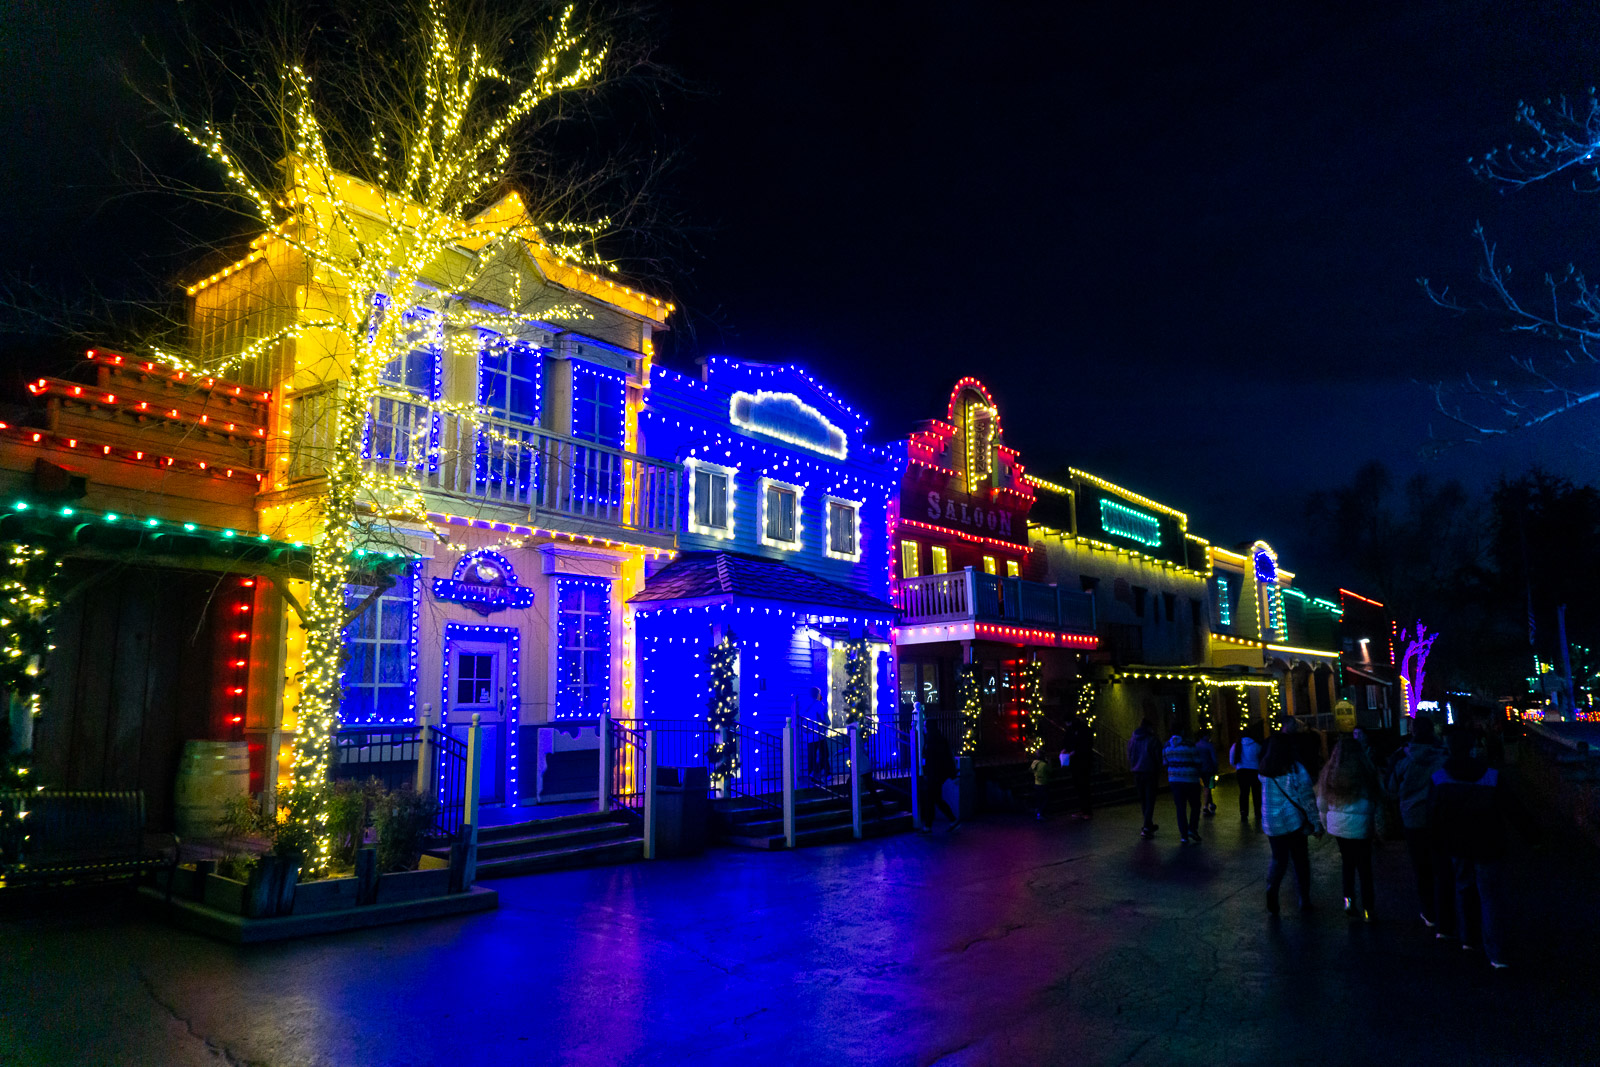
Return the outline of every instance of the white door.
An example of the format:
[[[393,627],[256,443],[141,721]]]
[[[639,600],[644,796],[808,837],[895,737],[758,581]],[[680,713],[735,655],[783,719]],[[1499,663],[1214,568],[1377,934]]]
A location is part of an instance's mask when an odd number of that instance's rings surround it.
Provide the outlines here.
[[[504,643],[452,641],[447,644],[448,699],[445,721],[456,735],[465,739],[474,714],[479,715],[483,748],[480,783],[480,802],[498,802],[504,800],[506,746],[506,647]]]

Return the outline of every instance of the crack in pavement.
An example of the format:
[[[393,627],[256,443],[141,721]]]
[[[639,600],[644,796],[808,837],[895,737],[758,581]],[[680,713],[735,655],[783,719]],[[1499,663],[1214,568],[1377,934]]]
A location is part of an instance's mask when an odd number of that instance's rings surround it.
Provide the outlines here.
[[[983,935],[972,939],[963,944],[957,951],[962,954],[975,945],[984,942],[1000,940],[1019,930],[1027,928],[1029,924],[1022,923],[1006,924],[999,936],[994,936],[987,932]]]
[[[226,1045],[217,1042],[196,1030],[191,1020],[179,1014],[177,1010],[158,995],[153,980],[139,968],[134,967],[134,974],[150,999],[173,1020],[181,1024],[189,1035],[202,1043],[209,1053],[220,1057],[231,1067],[271,1067],[262,1061],[241,1059],[234,1055]]]

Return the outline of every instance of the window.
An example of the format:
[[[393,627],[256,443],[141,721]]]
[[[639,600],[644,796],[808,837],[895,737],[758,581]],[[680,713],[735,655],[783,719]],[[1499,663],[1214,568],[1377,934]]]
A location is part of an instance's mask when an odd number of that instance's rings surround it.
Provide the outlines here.
[[[996,575],[998,572],[997,562],[994,556],[986,555],[982,557],[983,569],[986,574],[992,575]]]
[[[484,348],[479,355],[479,402],[492,413],[501,418],[528,423],[536,421],[540,414],[540,400],[543,355],[537,350],[506,343],[496,343]]]
[[[729,531],[728,512],[729,471],[697,464],[693,469],[692,493],[694,498],[693,523],[708,532],[725,532]]]
[[[455,707],[492,707],[497,703],[495,660],[494,653],[460,652],[458,656],[454,701]]]
[[[911,540],[901,540],[900,546],[901,578],[906,579],[916,578],[921,574],[918,542]]]
[[[1140,618],[1144,618],[1147,592],[1146,588],[1133,585],[1132,590],[1135,612]]]
[[[1379,685],[1369,683],[1366,686],[1367,708],[1374,711],[1380,707]]]
[[[616,448],[622,448],[624,436],[624,385],[622,372],[593,367],[575,360],[572,364],[573,375],[571,437]]]
[[[1162,595],[1164,616],[1167,622],[1171,622],[1175,621],[1175,616],[1176,598],[1175,594],[1165,591]]]
[[[387,362],[380,374],[381,383],[396,386],[430,399],[436,396],[435,388],[440,336],[439,332],[442,321],[434,314],[422,309],[414,309],[403,316],[406,324],[405,341],[415,346]],[[374,311],[373,323],[375,328],[387,305],[387,300]]]
[[[1216,579],[1217,589],[1217,612],[1218,624],[1222,626],[1231,626],[1231,600],[1228,578],[1219,575]]]
[[[798,516],[797,512],[799,491],[798,487],[763,481],[764,513],[762,523],[763,543],[785,548],[799,548]]]
[[[1005,563],[1007,577],[1014,578],[1020,577],[1020,565],[1018,561],[1007,559]]]
[[[1086,593],[1092,593],[1097,589],[1100,580],[1098,577],[1087,575],[1080,575],[1080,586],[1082,591]]]
[[[833,557],[852,560],[859,558],[857,547],[858,519],[858,505],[852,502],[828,498],[826,505],[828,522],[828,535],[827,554]]]
[[[398,576],[393,586],[380,593],[344,630],[344,641],[350,655],[344,669],[340,714],[345,722],[382,720],[403,721],[411,715],[410,686],[410,664],[412,648],[412,578],[407,574]],[[346,608],[350,611],[367,599],[375,587],[370,584],[346,585]]]
[[[931,563],[930,573],[939,574],[949,572],[949,554],[946,546],[935,545],[930,547]]]
[[[607,579],[574,576],[556,578],[557,617],[557,684],[556,715],[560,717],[591,716],[609,712],[609,682],[610,650],[609,627],[611,584]]]

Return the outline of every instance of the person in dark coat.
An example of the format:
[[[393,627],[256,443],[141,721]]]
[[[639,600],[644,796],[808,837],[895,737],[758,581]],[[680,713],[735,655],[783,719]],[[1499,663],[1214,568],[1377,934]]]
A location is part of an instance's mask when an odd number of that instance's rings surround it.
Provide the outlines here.
[[[1428,825],[1428,803],[1434,773],[1441,768],[1447,758],[1444,748],[1437,743],[1434,722],[1421,716],[1414,722],[1409,743],[1396,752],[1384,776],[1384,792],[1398,801],[1408,853],[1413,869],[1422,922],[1430,929],[1437,929],[1441,937],[1454,936],[1454,868],[1440,852]]]
[[[1160,771],[1162,767],[1161,746],[1150,718],[1146,717],[1135,731],[1127,746],[1128,763],[1133,775],[1141,806],[1143,821],[1141,837],[1152,838],[1159,827],[1153,820]]]
[[[1093,729],[1080,717],[1074,714],[1069,720],[1065,747],[1070,756],[1069,769],[1079,807],[1075,817],[1085,819],[1092,817],[1094,764],[1095,758]]]
[[[1457,917],[1462,946],[1472,951],[1481,945],[1494,969],[1507,967],[1505,935],[1508,916],[1502,892],[1503,871],[1512,843],[1512,825],[1518,813],[1512,793],[1501,781],[1499,772],[1473,753],[1475,735],[1463,726],[1450,726],[1445,731],[1447,759],[1432,777],[1428,819],[1429,827],[1444,852],[1450,857],[1455,877]]]
[[[920,808],[925,830],[931,831],[935,820],[935,809],[942,810],[950,821],[949,829],[954,830],[960,825],[960,819],[943,796],[943,784],[958,775],[958,768],[950,747],[936,723],[927,722],[925,729],[924,773],[920,783],[922,792]]]

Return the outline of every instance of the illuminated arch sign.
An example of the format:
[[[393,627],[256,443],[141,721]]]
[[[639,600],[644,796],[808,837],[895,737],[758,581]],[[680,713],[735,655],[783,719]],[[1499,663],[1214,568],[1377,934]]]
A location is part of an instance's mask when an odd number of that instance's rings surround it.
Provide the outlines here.
[[[436,599],[464,605],[484,616],[509,608],[523,608],[533,605],[535,590],[519,584],[509,561],[494,551],[484,550],[466,556],[457,564],[451,579],[434,579],[433,592]]]
[[[793,394],[764,391],[751,392],[739,391],[733,393],[730,403],[730,419],[736,426],[784,441],[789,444],[840,459],[847,458],[847,439],[844,431],[831,423],[822,413]]]

